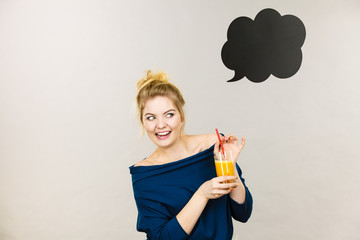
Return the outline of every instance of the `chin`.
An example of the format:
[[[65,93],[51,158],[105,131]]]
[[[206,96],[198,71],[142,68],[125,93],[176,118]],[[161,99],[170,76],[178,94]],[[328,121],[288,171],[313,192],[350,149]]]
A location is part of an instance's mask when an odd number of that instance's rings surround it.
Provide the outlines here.
[[[165,148],[167,148],[173,145],[174,143],[174,141],[170,139],[162,140],[157,139],[156,138],[155,143],[158,147]]]

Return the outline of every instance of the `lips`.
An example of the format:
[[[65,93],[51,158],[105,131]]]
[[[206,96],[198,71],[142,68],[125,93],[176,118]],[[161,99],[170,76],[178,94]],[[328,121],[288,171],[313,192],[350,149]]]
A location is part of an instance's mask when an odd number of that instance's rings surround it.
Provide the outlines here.
[[[158,139],[165,139],[170,135],[171,131],[165,131],[161,132],[158,132],[154,134],[156,135]]]

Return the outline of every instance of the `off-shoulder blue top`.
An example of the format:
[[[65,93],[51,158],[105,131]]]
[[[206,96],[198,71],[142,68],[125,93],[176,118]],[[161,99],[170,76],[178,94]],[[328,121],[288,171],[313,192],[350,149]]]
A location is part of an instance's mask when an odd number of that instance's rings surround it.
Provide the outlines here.
[[[240,204],[233,200],[229,195],[225,195],[217,199],[209,200],[204,210],[192,231],[189,235],[184,231],[177,220],[176,216],[182,209],[201,185],[206,181],[216,177],[216,172],[214,162],[213,153],[214,145],[208,149],[187,158],[173,162],[161,165],[145,166],[130,166],[130,172],[132,175],[132,179],[134,195],[138,211],[137,230],[147,234],[147,239],[156,240],[183,240],[187,239],[202,240],[231,240],[233,231],[232,217],[241,222],[246,222],[251,215],[253,202],[251,194],[245,184],[239,166],[236,166],[241,180],[244,184],[246,191],[246,199],[244,203]]]

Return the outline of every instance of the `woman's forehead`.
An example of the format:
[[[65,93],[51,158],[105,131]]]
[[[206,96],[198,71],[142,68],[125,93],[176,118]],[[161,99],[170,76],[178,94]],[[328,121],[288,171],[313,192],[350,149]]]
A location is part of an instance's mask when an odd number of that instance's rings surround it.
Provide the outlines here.
[[[176,109],[172,99],[167,96],[156,96],[151,98],[150,98],[145,101],[144,109],[144,113],[149,112],[153,112],[151,111],[157,112],[172,109]]]

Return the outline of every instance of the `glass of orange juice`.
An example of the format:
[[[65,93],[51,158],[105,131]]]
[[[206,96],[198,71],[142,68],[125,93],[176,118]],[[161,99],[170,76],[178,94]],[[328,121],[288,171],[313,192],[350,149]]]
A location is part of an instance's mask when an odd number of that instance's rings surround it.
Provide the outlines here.
[[[232,157],[232,152],[230,151],[224,151],[224,155],[220,150],[218,153],[214,154],[215,167],[216,169],[217,176],[235,176],[234,167],[234,163]],[[234,180],[230,180],[232,181],[227,181],[227,183],[234,182]]]

